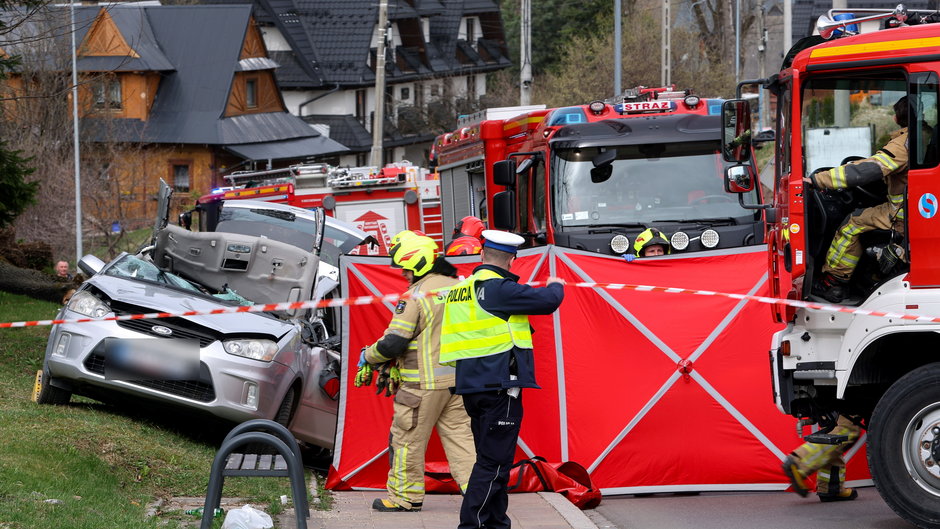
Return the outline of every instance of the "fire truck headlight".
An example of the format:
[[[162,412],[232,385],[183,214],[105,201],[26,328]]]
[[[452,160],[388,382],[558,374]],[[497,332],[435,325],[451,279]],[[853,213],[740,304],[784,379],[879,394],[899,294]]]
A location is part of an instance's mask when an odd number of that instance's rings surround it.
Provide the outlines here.
[[[685,104],[690,108],[695,108],[699,104],[701,100],[700,100],[699,96],[693,95],[689,95],[684,98]]]
[[[613,237],[610,242],[610,247],[612,251],[616,254],[621,255],[625,253],[629,250],[629,240],[625,235],[618,234]]]
[[[708,248],[713,248],[717,246],[720,238],[718,233],[712,229],[706,229],[702,234],[700,240],[702,245]]]
[[[688,247],[690,239],[688,235],[684,232],[678,231],[673,234],[670,239],[670,245],[676,250],[680,251],[684,250]]]

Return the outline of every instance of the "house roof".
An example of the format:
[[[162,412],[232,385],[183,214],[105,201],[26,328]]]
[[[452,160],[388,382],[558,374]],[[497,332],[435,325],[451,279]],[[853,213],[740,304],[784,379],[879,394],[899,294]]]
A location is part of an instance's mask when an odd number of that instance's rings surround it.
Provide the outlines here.
[[[99,141],[129,140],[152,143],[227,145],[242,146],[253,143],[254,149],[240,149],[258,155],[268,147],[269,154],[282,154],[290,149],[275,142],[285,142],[324,150],[303,153],[303,157],[339,152],[346,149],[321,135],[299,118],[286,112],[268,112],[225,117],[235,71],[273,70],[278,64],[269,58],[240,59],[251,17],[251,5],[203,5],[171,6],[119,4],[106,7],[79,7],[75,9],[78,43],[108,18],[117,29],[107,42],[116,42],[123,38],[130,50],[123,56],[100,56],[79,58],[78,65],[82,71],[98,71],[107,66],[120,65],[120,70],[155,71],[161,74],[158,91],[147,121],[115,118],[107,119],[85,118],[82,125]],[[55,9],[59,17],[68,16],[68,9]],[[114,47],[119,50],[123,47],[119,41]]]
[[[337,85],[351,87],[371,85],[376,80],[371,66],[373,53],[373,36],[378,18],[378,2],[342,0],[255,0],[257,18],[275,24],[292,48],[291,52],[278,51],[271,55],[283,66],[276,73],[283,87],[312,88]],[[406,68],[398,68],[395,61],[387,60],[388,82],[401,82],[417,79],[489,71],[510,65],[496,0],[400,0],[389,2],[389,20],[400,24],[411,21],[420,28],[422,16],[429,18],[430,42],[424,43],[424,51],[415,47],[399,46],[394,52],[406,62]],[[467,15],[481,16],[487,19],[482,37],[489,40],[487,57],[480,60],[467,60],[465,53],[458,51],[457,34],[461,18]],[[230,0],[200,0],[206,4]],[[284,56],[293,53],[294,59],[290,60]]]
[[[792,36],[794,44],[800,39],[812,35],[818,18],[822,15],[826,15],[832,7],[832,0],[794,0],[792,4]],[[859,8],[878,9],[893,9],[897,2],[890,4],[884,1],[870,0],[846,0],[847,9]],[[930,4],[936,3],[932,0],[908,0],[903,3],[908,10],[921,9],[934,11],[935,7]]]

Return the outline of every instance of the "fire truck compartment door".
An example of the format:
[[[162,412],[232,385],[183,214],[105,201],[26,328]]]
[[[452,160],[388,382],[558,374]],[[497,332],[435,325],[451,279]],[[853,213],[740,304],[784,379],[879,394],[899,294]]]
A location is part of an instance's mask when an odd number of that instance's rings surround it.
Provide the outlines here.
[[[288,244],[266,238],[219,232],[191,232],[175,225],[169,225],[158,232],[152,258],[157,266],[219,292],[227,287],[255,303],[274,303],[309,299],[317,276],[318,258],[313,254]]]

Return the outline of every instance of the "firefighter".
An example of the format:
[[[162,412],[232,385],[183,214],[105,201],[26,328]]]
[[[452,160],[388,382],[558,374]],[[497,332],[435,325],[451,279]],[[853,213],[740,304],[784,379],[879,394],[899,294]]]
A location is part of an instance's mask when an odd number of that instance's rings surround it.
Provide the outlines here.
[[[563,280],[551,276],[545,289],[518,284],[519,277],[509,271],[519,245],[526,241],[520,236],[502,231],[485,230],[481,265],[475,269],[471,277],[452,288],[447,297],[441,339],[441,363],[456,364],[456,393],[462,396],[470,420],[477,457],[460,510],[459,529],[509,529],[507,484],[523,415],[522,388],[536,388],[531,330],[528,319],[529,314],[550,314],[556,310],[564,297]]]
[[[424,495],[425,452],[432,430],[436,427],[447,457],[452,475],[462,491],[466,489],[475,457],[469,418],[464,408],[461,396],[452,394],[449,389],[454,383],[454,368],[439,365],[440,332],[446,292],[436,294],[431,291],[456,284],[456,269],[442,257],[436,259],[437,245],[431,238],[403,231],[392,238],[395,243],[390,252],[393,267],[401,269],[410,286],[394,308],[394,314],[382,337],[376,343],[365,348],[361,354],[360,365],[394,362],[400,372],[401,384],[394,396],[393,415],[389,441],[389,457],[390,469],[387,482],[388,497],[375,499],[372,508],[378,511],[421,511]],[[425,297],[408,297],[417,293],[430,294]]]
[[[669,253],[671,249],[669,241],[661,231],[655,228],[649,228],[638,235],[634,243],[634,252],[637,257],[645,257],[660,256]]]
[[[882,179],[887,183],[887,201],[878,205],[853,212],[838,229],[828,250],[822,270],[824,276],[813,285],[813,293],[833,303],[841,303],[848,296],[848,284],[863,251],[859,238],[861,234],[876,229],[890,230],[903,234],[905,213],[903,205],[906,188],[909,155],[908,134],[908,118],[909,110],[908,97],[904,96],[894,104],[895,120],[902,128],[892,133],[890,141],[871,157],[852,162],[830,170],[818,172],[803,179],[806,184],[823,189],[844,189],[862,185]]]
[[[449,256],[464,255],[473,255],[481,253],[482,249],[482,233],[485,227],[481,219],[474,216],[468,216],[458,221],[454,229],[452,242],[448,244],[445,250],[445,254]]]
[[[805,498],[809,491],[806,481],[813,473],[817,473],[817,496],[821,502],[850,501],[859,497],[856,490],[845,487],[845,462],[842,455],[853,446],[860,436],[860,427],[847,417],[840,415],[829,435],[845,435],[847,440],[839,444],[824,444],[805,442],[783,460],[783,471],[790,480],[793,491]]]

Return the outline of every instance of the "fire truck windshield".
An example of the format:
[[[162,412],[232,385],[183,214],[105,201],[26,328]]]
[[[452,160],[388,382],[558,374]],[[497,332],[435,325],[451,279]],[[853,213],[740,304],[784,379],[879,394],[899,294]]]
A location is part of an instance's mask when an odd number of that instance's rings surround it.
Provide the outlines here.
[[[553,155],[551,172],[555,189],[553,211],[556,225],[562,228],[621,225],[652,225],[659,221],[699,221],[753,218],[753,212],[743,209],[734,197],[724,192],[722,178],[726,166],[718,150],[718,143],[710,141],[581,148],[556,149]],[[756,195],[745,202],[756,203]]]

